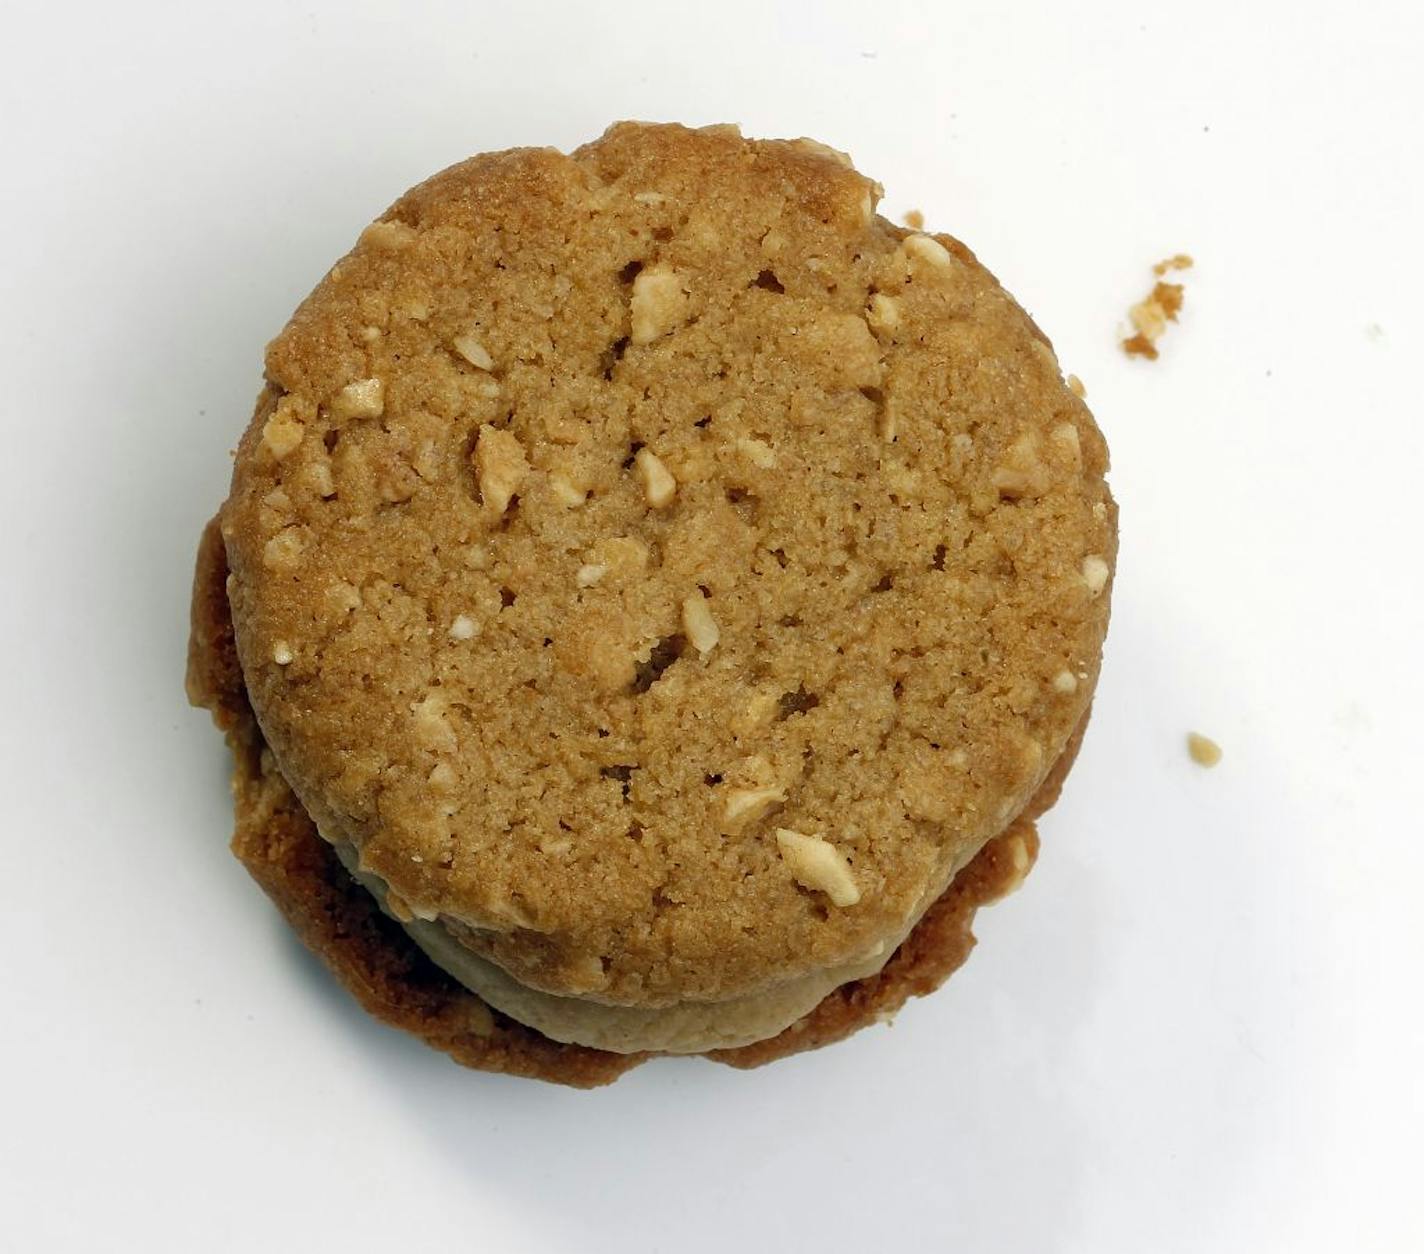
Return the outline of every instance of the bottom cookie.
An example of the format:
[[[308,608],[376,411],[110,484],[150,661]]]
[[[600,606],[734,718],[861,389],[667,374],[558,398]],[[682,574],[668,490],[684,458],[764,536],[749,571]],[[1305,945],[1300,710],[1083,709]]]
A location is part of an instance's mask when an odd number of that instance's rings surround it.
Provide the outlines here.
[[[493,1010],[425,957],[400,926],[381,913],[373,897],[351,878],[284,780],[253,719],[237,659],[225,587],[228,566],[216,522],[203,532],[195,577],[187,691],[194,704],[207,708],[228,737],[236,759],[233,786],[237,818],[231,849],[309,948],[318,955],[371,1015],[414,1034],[466,1066],[580,1087],[606,1085],[651,1055],[612,1053],[555,1041]],[[746,1046],[705,1054],[714,1060],[744,1069],[839,1040],[868,1024],[889,1018],[911,997],[932,993],[965,961],[976,942],[971,929],[975,911],[1014,890],[1031,868],[1039,847],[1034,819],[1054,803],[1081,741],[1086,717],[1026,812],[995,838],[962,870],[878,973],[836,988],[809,1013],[776,1036]]]

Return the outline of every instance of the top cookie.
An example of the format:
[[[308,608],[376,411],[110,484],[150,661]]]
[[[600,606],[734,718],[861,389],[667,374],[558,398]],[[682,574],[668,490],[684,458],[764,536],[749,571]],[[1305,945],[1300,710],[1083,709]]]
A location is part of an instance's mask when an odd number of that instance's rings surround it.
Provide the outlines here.
[[[253,707],[282,769],[329,841],[357,847],[362,867],[388,884],[391,909],[441,923],[530,988],[638,1007],[746,996],[822,969],[872,961],[1033,794],[1085,713],[1105,632],[1116,531],[1102,438],[1032,322],[958,241],[900,230],[873,213],[878,188],[832,151],[809,141],[746,141],[733,129],[620,124],[571,156],[531,149],[474,157],[407,193],[330,272],[267,351],[268,385],[240,448],[223,523],[237,642]]]

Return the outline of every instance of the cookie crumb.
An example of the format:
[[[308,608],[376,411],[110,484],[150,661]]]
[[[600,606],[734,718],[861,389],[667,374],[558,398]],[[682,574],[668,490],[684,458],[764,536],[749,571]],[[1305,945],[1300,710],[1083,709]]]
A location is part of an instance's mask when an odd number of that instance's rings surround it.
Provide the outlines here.
[[[1183,270],[1191,268],[1194,264],[1194,260],[1190,255],[1179,253],[1156,263],[1153,267],[1154,274],[1160,277],[1174,270]]]
[[[1190,757],[1198,765],[1208,768],[1214,767],[1221,761],[1223,754],[1221,747],[1213,740],[1197,732],[1190,732],[1187,737],[1187,746]]]
[[[902,219],[905,225],[910,228],[917,231],[923,230],[925,220],[923,212],[917,209],[910,209],[905,212]]]
[[[845,907],[857,904],[861,896],[848,861],[836,847],[820,837],[778,827],[776,840],[783,859],[796,879],[805,887],[825,892],[836,906]]]
[[[1121,341],[1121,347],[1128,356],[1141,356],[1154,361],[1160,356],[1156,344],[1165,332],[1168,322],[1176,322],[1184,301],[1183,285],[1159,281],[1169,271],[1190,268],[1195,263],[1188,254],[1177,254],[1154,264],[1153,271],[1159,278],[1146,298],[1131,307],[1128,312],[1135,334]]]

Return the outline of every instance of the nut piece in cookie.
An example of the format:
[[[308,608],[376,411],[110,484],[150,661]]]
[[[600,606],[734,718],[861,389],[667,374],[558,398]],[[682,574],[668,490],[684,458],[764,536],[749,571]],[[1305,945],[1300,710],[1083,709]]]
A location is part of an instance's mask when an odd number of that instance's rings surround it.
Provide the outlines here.
[[[809,835],[778,827],[776,838],[782,857],[798,881],[806,887],[824,892],[838,908],[852,906],[860,902],[861,894],[848,861],[836,847],[819,836]]]

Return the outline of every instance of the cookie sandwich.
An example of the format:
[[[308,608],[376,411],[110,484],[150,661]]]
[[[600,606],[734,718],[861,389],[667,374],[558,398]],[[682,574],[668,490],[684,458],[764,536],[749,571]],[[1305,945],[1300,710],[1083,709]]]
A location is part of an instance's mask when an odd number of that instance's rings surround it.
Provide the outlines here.
[[[695,1053],[750,1066],[844,1036],[937,986],[969,953],[973,911],[1019,884],[1038,850],[1034,820],[1055,798],[1083,733],[1101,658],[1117,538],[1103,438],[1040,331],[966,247],[950,236],[902,229],[875,213],[881,188],[814,141],[748,141],[735,129],[628,124],[569,155],[534,148],[477,156],[419,185],[368,226],[267,349],[265,383],[236,457],[231,493],[200,543],[189,664],[189,696],[212,711],[236,752],[237,854],[301,935],[370,1010],[472,1066],[585,1086],[605,1082],[654,1053]]]

